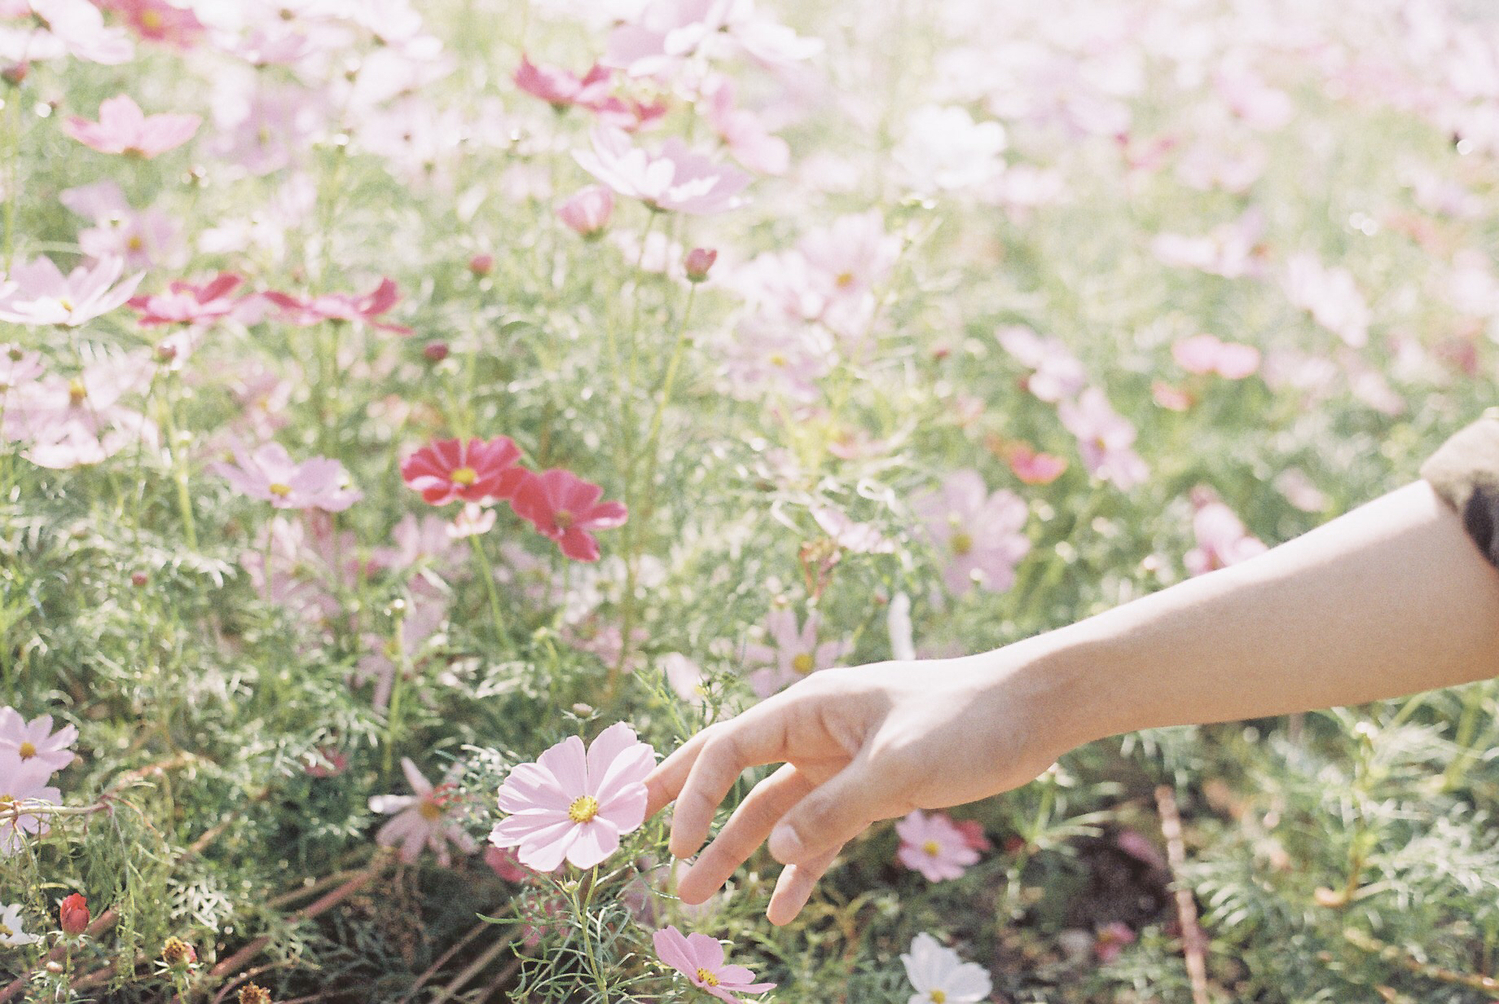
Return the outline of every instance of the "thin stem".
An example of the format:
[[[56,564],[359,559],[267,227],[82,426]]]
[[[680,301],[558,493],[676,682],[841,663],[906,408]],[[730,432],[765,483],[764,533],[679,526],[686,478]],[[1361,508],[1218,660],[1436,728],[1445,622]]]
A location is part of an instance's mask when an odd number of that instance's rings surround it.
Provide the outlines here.
[[[395,651],[391,660],[393,672],[393,676],[387,712],[387,727],[385,748],[383,754],[383,769],[386,774],[391,774],[393,767],[393,750],[397,740],[407,664],[404,633],[404,611],[395,617],[394,638]]]
[[[507,655],[514,653],[513,641],[505,625],[495,581],[494,569],[478,535],[471,535],[469,539],[475,556],[478,573],[484,580],[486,588],[496,639]]]

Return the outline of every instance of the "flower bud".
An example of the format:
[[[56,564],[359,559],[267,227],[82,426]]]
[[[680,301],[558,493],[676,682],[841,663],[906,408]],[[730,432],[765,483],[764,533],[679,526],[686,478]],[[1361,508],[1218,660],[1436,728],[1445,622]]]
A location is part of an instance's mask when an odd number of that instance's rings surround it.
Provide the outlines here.
[[[149,577],[147,573],[143,571],[137,571],[132,573],[131,578],[132,585],[138,588],[143,588],[149,583]]]
[[[705,281],[717,257],[717,251],[703,248],[695,248],[687,254],[685,261],[685,268],[687,277],[690,282],[699,283]]]
[[[557,210],[557,215],[566,226],[585,238],[598,237],[609,224],[613,210],[613,196],[609,189],[599,185],[591,185],[580,190],[564,202]]]
[[[446,359],[450,351],[448,343],[440,340],[434,340],[426,344],[423,349],[423,356],[432,363],[438,363]]]
[[[489,275],[494,271],[495,261],[492,255],[480,253],[473,256],[470,260],[468,266],[471,273],[475,276],[481,278]]]
[[[73,893],[63,899],[59,906],[59,921],[61,930],[66,934],[72,936],[81,935],[89,925],[91,917],[85,896],[79,893]]]
[[[30,71],[29,62],[21,61],[5,67],[0,73],[0,79],[11,86],[18,87],[26,80]]]
[[[161,950],[161,959],[170,968],[176,970],[186,970],[198,961],[195,947],[174,936],[166,939]]]

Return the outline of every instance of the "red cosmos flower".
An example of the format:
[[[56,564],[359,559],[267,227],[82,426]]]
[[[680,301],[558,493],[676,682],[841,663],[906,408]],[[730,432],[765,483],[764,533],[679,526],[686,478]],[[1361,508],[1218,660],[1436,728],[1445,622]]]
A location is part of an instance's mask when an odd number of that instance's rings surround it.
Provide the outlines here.
[[[618,527],[626,521],[627,511],[623,503],[613,501],[600,503],[601,487],[582,480],[564,469],[550,469],[537,474],[526,473],[512,500],[515,512],[532,523],[540,533],[558,542],[564,555],[579,561],[594,562],[600,557],[597,541],[589,531]]]
[[[474,502],[492,498],[511,499],[528,472],[514,465],[521,453],[509,437],[499,436],[487,442],[474,438],[465,443],[456,438],[432,443],[406,458],[401,465],[401,473],[408,486],[420,492],[427,503],[442,506],[457,499]]]
[[[65,934],[72,936],[81,935],[89,925],[91,917],[85,896],[80,893],[73,893],[63,899],[59,906],[59,921],[61,929]]]
[[[348,294],[326,294],[303,299],[284,293],[273,291],[263,294],[266,299],[283,309],[283,319],[298,326],[306,327],[325,321],[363,321],[377,328],[404,335],[413,334],[412,328],[376,320],[377,316],[388,312],[399,300],[398,288],[393,280],[385,277],[374,291],[363,296]]]
[[[238,302],[229,298],[230,294],[242,284],[243,279],[231,273],[222,273],[213,280],[200,286],[183,281],[175,281],[170,284],[167,292],[148,296],[136,296],[127,301],[130,306],[142,314],[139,322],[143,327],[170,324],[191,324],[216,320],[232,312]]]

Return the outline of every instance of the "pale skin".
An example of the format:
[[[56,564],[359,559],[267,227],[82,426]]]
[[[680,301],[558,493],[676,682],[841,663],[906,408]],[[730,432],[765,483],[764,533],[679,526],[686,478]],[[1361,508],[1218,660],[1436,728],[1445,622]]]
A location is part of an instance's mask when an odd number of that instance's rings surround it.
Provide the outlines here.
[[[763,842],[783,866],[766,913],[773,924],[794,920],[843,845],[877,821],[973,801],[1029,783],[1063,753],[1089,741],[1150,727],[1228,721],[1372,701],[1481,679],[1499,673],[1499,575],[1465,534],[1460,519],[1424,481],[1406,486],[1250,561],[1187,581],[1079,623],[984,654],[932,664],[894,662],[819,672],[743,713],[697,734],[662,762],[648,779],[651,814],[675,800],[670,849],[678,857],[698,856],[677,890],[690,905],[708,899]],[[784,765],[754,787],[708,847],[701,850],[717,809],[744,770],[773,762]]]

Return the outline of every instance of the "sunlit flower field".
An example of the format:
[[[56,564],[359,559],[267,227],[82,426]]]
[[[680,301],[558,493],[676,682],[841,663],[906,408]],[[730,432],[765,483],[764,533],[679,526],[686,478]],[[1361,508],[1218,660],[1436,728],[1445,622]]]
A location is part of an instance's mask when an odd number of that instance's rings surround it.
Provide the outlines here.
[[[880,825],[846,847],[797,922],[776,928],[763,916],[778,867],[763,849],[705,906],[677,901],[665,816],[646,819],[645,774],[686,737],[825,668],[990,650],[1260,553],[1413,478],[1431,449],[1499,399],[1499,20],[1483,0],[422,0],[0,0],[0,1001],[725,1002],[1462,1002],[1499,1000],[1499,694],[1489,682],[1359,709],[1125,736],[1088,745],[1011,795]]]

